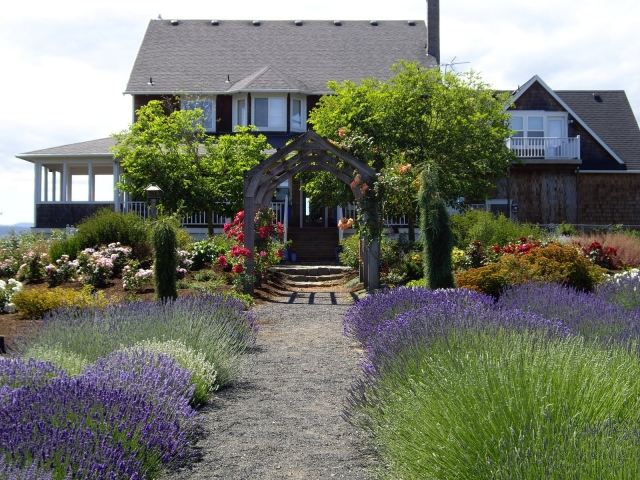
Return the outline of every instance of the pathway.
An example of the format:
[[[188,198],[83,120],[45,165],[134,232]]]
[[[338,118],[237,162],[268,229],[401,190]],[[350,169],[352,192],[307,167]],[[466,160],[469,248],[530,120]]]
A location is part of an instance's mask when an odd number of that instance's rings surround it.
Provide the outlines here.
[[[210,405],[201,412],[200,419],[205,428],[205,436],[198,444],[202,459],[177,475],[172,473],[170,478],[191,479],[369,479],[375,455],[367,447],[362,434],[341,418],[347,390],[358,371],[359,354],[342,334],[342,316],[352,300],[350,294],[338,292],[298,292],[287,294],[283,293],[272,302],[256,306],[255,311],[260,327],[256,351],[250,354],[244,373],[233,387],[218,393]]]

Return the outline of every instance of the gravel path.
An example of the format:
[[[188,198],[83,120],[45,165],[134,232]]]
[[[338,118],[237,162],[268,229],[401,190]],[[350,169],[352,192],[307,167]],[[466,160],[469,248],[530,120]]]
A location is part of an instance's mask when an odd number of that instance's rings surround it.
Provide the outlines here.
[[[347,389],[358,372],[359,353],[342,335],[342,317],[351,299],[349,293],[303,292],[277,298],[275,302],[259,305],[254,309],[260,325],[256,351],[251,353],[243,375],[233,387],[218,393],[209,406],[200,413],[200,420],[205,429],[205,436],[198,444],[201,458],[187,470],[171,474],[171,478],[190,479],[370,479],[374,462],[374,453],[367,449],[363,435],[341,418]]]

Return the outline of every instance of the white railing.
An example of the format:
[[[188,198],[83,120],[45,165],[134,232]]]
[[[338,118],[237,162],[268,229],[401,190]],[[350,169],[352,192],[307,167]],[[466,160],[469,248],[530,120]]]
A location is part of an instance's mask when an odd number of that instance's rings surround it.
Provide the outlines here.
[[[140,201],[131,201],[123,203],[123,212],[132,212],[143,218],[147,218],[149,216],[150,212],[146,202]],[[206,211],[200,211],[184,216],[182,220],[182,226],[201,226],[207,224]],[[270,208],[274,210],[278,222],[284,223],[285,215],[285,202],[281,201],[270,203]],[[213,225],[223,225],[231,220],[223,214],[218,214],[213,211]]]
[[[388,217],[384,219],[384,225],[388,227],[391,226],[399,226],[401,227],[409,225],[406,216],[397,216],[395,217]],[[343,207],[342,216],[347,218],[351,218],[356,219],[357,215],[357,207],[353,204],[348,204]]]
[[[507,145],[510,150],[514,151],[518,158],[564,159],[580,159],[580,136],[575,137],[530,137],[526,138],[522,137],[512,137],[507,141]]]

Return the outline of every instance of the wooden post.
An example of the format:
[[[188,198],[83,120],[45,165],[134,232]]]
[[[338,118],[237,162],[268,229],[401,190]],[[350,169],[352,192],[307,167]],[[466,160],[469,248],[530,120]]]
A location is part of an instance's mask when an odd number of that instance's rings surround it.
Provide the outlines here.
[[[377,238],[370,241],[366,254],[367,256],[367,279],[366,283],[368,292],[378,289],[380,285],[379,282],[379,266],[380,244],[380,239]]]
[[[250,177],[245,177],[244,186],[244,211],[245,215],[243,228],[244,234],[244,246],[251,252],[253,252],[254,246],[254,229],[253,220],[255,213],[254,192],[249,192],[250,184]],[[251,277],[254,273],[255,267],[253,256],[246,257],[245,266],[246,274]],[[253,284],[247,284],[245,287],[245,293],[253,293]]]
[[[5,337],[4,336],[0,336],[0,354],[4,354],[8,353],[6,351]]]
[[[95,202],[95,177],[93,167],[93,162],[89,160],[87,169],[88,183],[88,202]]]

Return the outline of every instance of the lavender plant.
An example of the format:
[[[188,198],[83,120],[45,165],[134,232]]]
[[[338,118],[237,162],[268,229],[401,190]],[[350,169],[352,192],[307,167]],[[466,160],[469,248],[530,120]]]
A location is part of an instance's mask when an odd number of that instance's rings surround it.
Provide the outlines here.
[[[226,385],[236,374],[241,362],[242,353],[254,343],[257,330],[252,312],[244,312],[242,303],[236,299],[214,295],[203,295],[183,298],[164,304],[157,302],[142,302],[114,305],[101,309],[86,310],[70,309],[59,310],[46,316],[43,327],[34,339],[33,344],[45,347],[61,349],[72,352],[92,362],[121,348],[131,346],[141,341],[152,340],[158,341],[177,340],[196,352],[202,352],[217,372],[217,380],[220,385]]]
[[[23,389],[16,392],[11,402],[6,402],[0,410],[0,422],[3,426],[0,436],[0,449],[18,466],[34,464],[39,468],[52,470],[54,479],[62,479],[69,475],[75,478],[143,478],[155,475],[163,466],[183,456],[188,445],[188,435],[175,415],[171,416],[162,402],[149,401],[149,393],[140,391],[146,380],[152,380],[143,375],[133,377],[132,384],[121,379],[116,387],[110,384],[118,375],[104,375],[105,371],[73,378],[60,377],[37,389]]]
[[[607,341],[609,340],[626,341],[631,338],[637,338],[640,333],[640,318],[637,313],[628,311],[618,305],[610,303],[597,295],[577,291],[569,287],[565,287],[558,284],[544,284],[530,283],[514,287],[504,292],[497,304],[501,308],[516,308],[541,315],[547,319],[561,321],[571,330],[588,338],[596,338]]]
[[[53,474],[51,471],[47,471],[37,468],[35,464],[23,467],[16,466],[6,462],[3,456],[0,456],[0,478],[10,480],[53,480]]]
[[[635,268],[628,271],[619,273],[614,275],[605,281],[598,285],[595,292],[597,296],[611,303],[617,304],[627,309],[638,309],[640,306],[640,269]]]
[[[51,363],[33,359],[24,360],[20,358],[0,357],[0,385],[11,389],[30,388],[41,388],[55,378],[64,376],[64,372]]]

